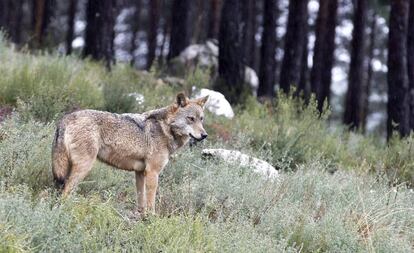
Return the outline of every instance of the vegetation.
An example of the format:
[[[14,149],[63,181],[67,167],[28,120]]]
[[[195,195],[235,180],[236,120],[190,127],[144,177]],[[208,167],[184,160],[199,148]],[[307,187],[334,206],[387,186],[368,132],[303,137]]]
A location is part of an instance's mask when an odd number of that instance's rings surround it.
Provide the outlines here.
[[[238,110],[233,120],[207,114],[208,141],[191,148],[187,147],[173,157],[162,175],[157,203],[157,215],[139,221],[131,216],[135,201],[134,176],[130,173],[116,170],[97,162],[90,176],[82,182],[77,193],[63,201],[53,186],[50,164],[50,152],[56,116],[74,108],[94,108],[120,112],[137,112],[164,105],[173,101],[174,93],[181,89],[159,82],[156,70],[149,73],[138,72],[126,65],[118,65],[108,74],[103,66],[74,58],[47,54],[35,56],[24,53],[16,53],[0,42],[0,103],[17,108],[11,117],[0,123],[0,252],[89,251],[202,252],[408,252],[414,249],[414,192],[406,183],[414,184],[413,138],[394,139],[387,145],[375,136],[366,137],[326,123],[328,112],[320,117],[315,100],[305,107],[294,98],[279,96],[276,105],[261,105],[251,98],[243,109]],[[267,160],[280,171],[280,178],[272,181],[253,173],[251,169],[201,157],[201,149],[207,147],[225,147],[238,150]],[[188,77],[188,82],[210,83],[198,69],[195,74]],[[133,91],[143,94],[146,99],[141,104],[130,98]]]

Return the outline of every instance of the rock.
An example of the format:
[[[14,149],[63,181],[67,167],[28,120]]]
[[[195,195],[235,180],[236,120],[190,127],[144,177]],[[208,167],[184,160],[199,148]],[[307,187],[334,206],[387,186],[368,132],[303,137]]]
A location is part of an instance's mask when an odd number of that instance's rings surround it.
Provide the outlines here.
[[[213,79],[217,77],[218,67],[218,57],[219,53],[218,44],[216,40],[209,40],[204,44],[195,44],[191,45],[184,49],[176,59],[174,59],[174,64],[183,66],[172,66],[175,68],[174,73],[180,73],[180,69],[186,69],[187,71],[193,69],[197,66],[206,69],[211,70],[212,77]],[[254,95],[256,95],[259,83],[258,77],[255,71],[251,67],[245,66],[245,72],[244,81],[250,86]]]
[[[245,74],[245,82],[249,84],[253,91],[255,96],[257,95],[256,93],[259,86],[259,79],[255,71],[251,68],[247,66],[246,65]]]
[[[220,93],[212,90],[203,88],[203,89],[193,92],[193,98],[198,98],[203,97],[208,95],[210,97],[205,105],[205,109],[206,109],[216,115],[223,116],[230,118],[230,119],[234,117],[234,113],[232,108],[230,104],[226,99],[223,94]],[[195,87],[193,87],[194,91]]]
[[[254,157],[252,157],[235,150],[217,149],[203,149],[202,152],[203,156],[210,156],[222,159],[228,163],[235,165],[253,167],[255,172],[273,180],[279,177],[278,171],[271,165],[265,161]]]

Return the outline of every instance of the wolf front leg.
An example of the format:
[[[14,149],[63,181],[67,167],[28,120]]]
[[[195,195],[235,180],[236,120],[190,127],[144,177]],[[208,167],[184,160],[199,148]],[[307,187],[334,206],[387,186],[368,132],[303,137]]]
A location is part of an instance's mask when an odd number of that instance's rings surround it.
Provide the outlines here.
[[[154,214],[155,212],[155,205],[156,193],[158,186],[158,171],[154,171],[154,170],[146,173],[146,189],[147,197],[146,195],[147,201],[147,208],[149,212]]]
[[[143,214],[145,213],[146,205],[146,187],[145,172],[135,172],[136,182],[137,202],[137,204],[136,209],[138,213]]]

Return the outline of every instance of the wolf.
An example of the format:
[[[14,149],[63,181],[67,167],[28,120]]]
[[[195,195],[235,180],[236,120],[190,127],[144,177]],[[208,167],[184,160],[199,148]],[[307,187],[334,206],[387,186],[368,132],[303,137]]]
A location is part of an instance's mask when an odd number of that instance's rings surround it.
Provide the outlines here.
[[[52,146],[52,170],[55,181],[63,188],[62,195],[67,197],[90,172],[95,161],[98,160],[122,170],[135,172],[137,199],[136,211],[140,213],[155,212],[155,201],[159,175],[168,162],[171,155],[186,144],[192,139],[200,141],[209,136],[203,126],[204,116],[204,106],[208,99],[208,96],[202,98],[191,100],[182,93],[176,95],[175,102],[168,106],[138,114],[131,113],[119,114],[94,110],[81,110],[66,115],[58,122]]]

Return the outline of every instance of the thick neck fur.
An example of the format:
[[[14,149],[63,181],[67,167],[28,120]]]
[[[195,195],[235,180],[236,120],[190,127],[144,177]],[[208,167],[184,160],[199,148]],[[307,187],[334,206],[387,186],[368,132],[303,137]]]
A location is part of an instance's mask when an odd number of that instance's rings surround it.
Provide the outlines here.
[[[171,128],[170,124],[174,114],[177,109],[177,105],[172,105],[165,107],[145,112],[145,120],[150,120],[152,119],[158,121],[162,129],[162,133],[167,141],[167,145],[170,155],[183,146],[188,143],[190,137],[188,136],[177,135]]]

